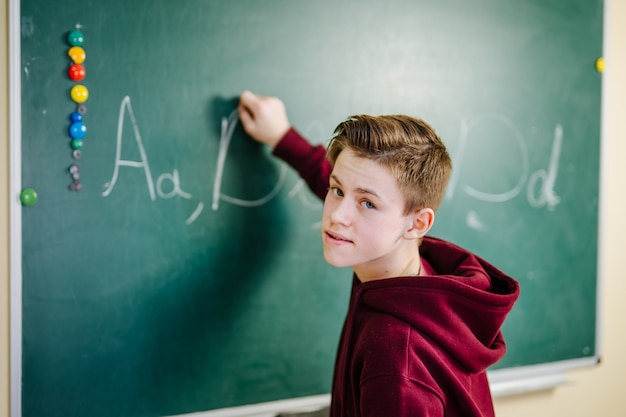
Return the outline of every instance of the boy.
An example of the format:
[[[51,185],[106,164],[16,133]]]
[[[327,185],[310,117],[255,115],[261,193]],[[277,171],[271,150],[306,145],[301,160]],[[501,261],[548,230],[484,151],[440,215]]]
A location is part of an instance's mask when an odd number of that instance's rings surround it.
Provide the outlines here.
[[[444,145],[434,131],[423,121],[405,116],[353,116],[339,125],[326,151],[322,146],[312,146],[290,126],[283,103],[275,97],[264,97],[245,92],[240,96],[239,115],[245,131],[258,141],[273,146],[273,153],[296,169],[316,195],[324,200],[321,230],[325,260],[336,267],[352,266],[354,272],[351,298],[338,349],[333,380],[330,416],[402,417],[407,416],[494,416],[494,409],[485,370],[504,355],[505,347],[500,328],[520,292],[517,282],[480,258],[448,242],[425,236],[433,224],[435,212],[443,198],[451,170],[451,161]]]

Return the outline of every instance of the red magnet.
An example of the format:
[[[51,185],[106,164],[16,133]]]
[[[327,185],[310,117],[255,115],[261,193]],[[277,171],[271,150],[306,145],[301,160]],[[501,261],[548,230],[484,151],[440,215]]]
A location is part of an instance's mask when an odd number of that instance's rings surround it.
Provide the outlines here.
[[[68,75],[71,80],[76,81],[80,81],[84,79],[86,75],[86,71],[83,65],[77,64],[71,64],[69,67],[68,71]]]

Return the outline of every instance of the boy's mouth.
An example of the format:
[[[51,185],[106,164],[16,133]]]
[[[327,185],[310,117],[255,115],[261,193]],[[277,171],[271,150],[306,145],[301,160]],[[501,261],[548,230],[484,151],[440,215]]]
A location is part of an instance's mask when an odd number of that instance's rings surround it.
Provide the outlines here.
[[[339,234],[331,232],[332,231],[326,231],[325,233],[327,237],[334,241],[342,242],[346,242],[350,243],[352,241]]]

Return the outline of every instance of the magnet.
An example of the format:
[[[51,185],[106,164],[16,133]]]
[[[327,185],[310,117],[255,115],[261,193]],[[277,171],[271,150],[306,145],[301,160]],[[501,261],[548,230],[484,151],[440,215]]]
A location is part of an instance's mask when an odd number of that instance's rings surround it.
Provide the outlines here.
[[[605,62],[602,56],[596,60],[596,70],[600,73],[602,73],[604,71],[605,67]]]
[[[74,149],[72,153],[73,158],[78,160],[79,159],[81,158],[82,154],[81,150],[79,149]]]
[[[69,44],[73,46],[81,46],[83,45],[85,40],[82,32],[78,30],[73,30],[68,33],[67,39]]]
[[[35,190],[31,188],[24,188],[20,194],[20,200],[23,206],[30,206],[34,205],[37,201],[37,194]]]
[[[74,63],[78,64],[82,64],[85,60],[86,58],[86,54],[83,48],[79,46],[72,46],[68,51],[68,55]]]
[[[80,168],[78,164],[71,164],[68,169],[69,173],[72,174],[78,173]]]
[[[71,124],[68,130],[69,130],[69,134],[72,139],[83,139],[86,135],[87,131],[87,127],[81,122],[76,122]]]
[[[79,64],[71,64],[68,69],[68,75],[71,80],[76,81],[80,81],[84,79],[86,75],[86,72],[84,66]]]
[[[71,113],[70,117],[70,121],[73,123],[77,122],[81,122],[83,118],[83,116],[80,112],[76,111],[76,112]]]
[[[78,180],[73,182],[69,185],[69,189],[72,191],[81,191],[82,189],[82,184]]]
[[[88,98],[89,95],[88,90],[84,85],[79,84],[72,87],[71,92],[70,90],[70,95],[73,101],[77,103],[81,103],[85,102]]]
[[[83,148],[83,140],[81,139],[75,139],[71,141],[71,147],[75,150],[79,150]]]

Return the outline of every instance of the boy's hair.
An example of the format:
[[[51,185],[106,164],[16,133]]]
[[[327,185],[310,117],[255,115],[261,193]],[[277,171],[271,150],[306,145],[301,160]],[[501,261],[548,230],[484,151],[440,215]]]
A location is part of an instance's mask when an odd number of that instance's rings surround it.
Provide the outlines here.
[[[389,169],[397,181],[399,188],[405,199],[405,215],[417,209],[430,208],[436,211],[443,199],[452,168],[452,163],[445,146],[432,127],[422,120],[403,115],[372,116],[366,115],[354,115],[338,125],[328,146],[327,155],[333,166],[342,151],[347,150],[354,152],[355,156],[372,160]]]

